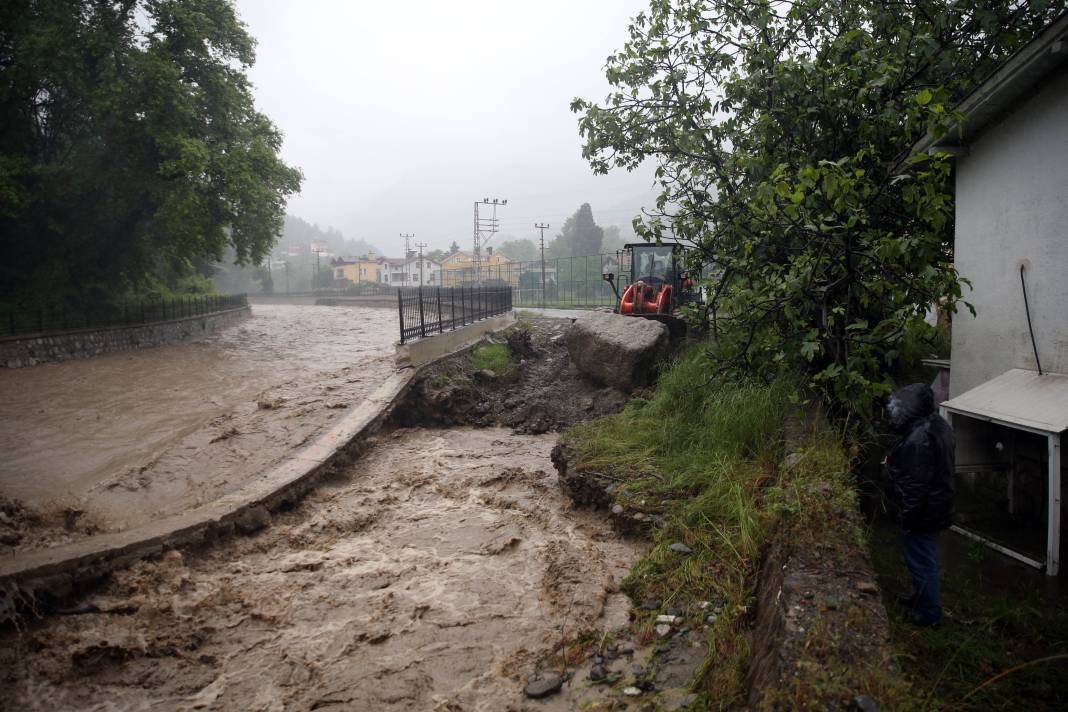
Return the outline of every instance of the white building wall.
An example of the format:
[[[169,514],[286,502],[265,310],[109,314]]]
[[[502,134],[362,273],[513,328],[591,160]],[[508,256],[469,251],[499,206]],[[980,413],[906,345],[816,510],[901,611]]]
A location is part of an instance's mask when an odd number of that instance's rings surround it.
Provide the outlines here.
[[[1019,264],[1025,264],[1028,299],[1042,370],[1068,374],[1068,73],[1060,73],[1000,123],[987,129],[970,147],[969,155],[957,159],[955,261],[959,273],[972,281],[973,292],[964,287],[964,297],[976,307],[975,318],[963,307],[953,319],[951,398],[1013,368],[1036,369],[1020,283]]]
[[[440,264],[429,260],[422,261],[422,283],[425,285],[438,286],[441,284],[440,277],[441,268]],[[407,273],[409,286],[420,286],[420,260],[413,260],[405,264],[404,268]]]

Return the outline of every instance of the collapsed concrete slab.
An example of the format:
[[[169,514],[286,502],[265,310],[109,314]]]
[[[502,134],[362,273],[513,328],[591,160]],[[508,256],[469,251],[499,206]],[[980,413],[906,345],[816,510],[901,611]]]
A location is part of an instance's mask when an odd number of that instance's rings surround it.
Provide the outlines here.
[[[620,389],[627,389],[648,384],[652,381],[654,361],[666,350],[669,340],[669,331],[666,325],[657,321],[602,312],[592,312],[574,321],[566,335],[568,352],[573,363],[582,371],[597,380]]]

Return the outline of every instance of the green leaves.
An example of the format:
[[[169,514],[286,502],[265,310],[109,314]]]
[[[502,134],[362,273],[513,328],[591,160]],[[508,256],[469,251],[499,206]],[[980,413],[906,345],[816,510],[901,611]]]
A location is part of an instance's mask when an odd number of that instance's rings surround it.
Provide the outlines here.
[[[281,136],[269,120],[255,109],[245,72],[254,59],[254,44],[227,0],[160,0],[37,2],[14,0],[0,8],[0,60],[5,80],[0,87],[0,239],[10,259],[0,266],[0,298],[19,299],[35,293],[125,292],[165,278],[178,280],[198,260],[217,257],[230,245],[240,260],[258,262],[277,238],[287,196],[299,189],[301,174],[278,159]]]
[[[766,377],[785,369],[801,369],[830,402],[862,414],[870,412],[874,398],[887,391],[905,322],[937,300],[952,309],[961,292],[952,262],[953,201],[946,157],[910,157],[910,147],[928,130],[943,130],[959,118],[948,109],[1066,3],[1020,5],[1009,0],[982,3],[908,0],[888,10],[884,2],[829,3],[822,0],[734,2],[730,0],[655,0],[642,20],[631,25],[627,51],[609,58],[607,75],[616,90],[604,104],[573,103],[585,142],[584,153],[596,171],[653,160],[662,190],[656,213],[635,231],[650,240],[670,236],[696,245],[711,271],[709,313],[717,339],[717,366]]]

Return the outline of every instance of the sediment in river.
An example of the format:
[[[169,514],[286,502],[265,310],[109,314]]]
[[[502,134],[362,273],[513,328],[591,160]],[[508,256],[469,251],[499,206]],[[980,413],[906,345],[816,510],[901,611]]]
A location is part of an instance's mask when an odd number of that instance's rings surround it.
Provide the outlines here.
[[[602,516],[570,507],[548,462],[554,436],[516,434],[507,430],[463,428],[398,431],[383,436],[367,456],[255,536],[235,538],[204,551],[166,553],[159,561],[138,563],[68,611],[4,634],[0,642],[0,693],[20,709],[128,708],[241,710],[298,709],[523,709],[527,704],[520,691],[530,672],[548,664],[557,644],[582,632],[614,630],[626,625],[629,604],[616,585],[640,554],[638,546],[617,536]],[[572,703],[561,697],[554,704],[567,710]]]

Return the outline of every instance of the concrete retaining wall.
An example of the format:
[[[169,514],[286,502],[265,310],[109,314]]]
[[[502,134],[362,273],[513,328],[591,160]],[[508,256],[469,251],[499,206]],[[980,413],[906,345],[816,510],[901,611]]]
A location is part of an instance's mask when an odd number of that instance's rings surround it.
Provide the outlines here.
[[[246,306],[220,312],[134,326],[122,326],[0,339],[0,367],[15,368],[31,366],[41,363],[92,357],[106,352],[136,349],[180,342],[192,338],[206,336],[250,315],[250,308]]]
[[[396,348],[396,362],[399,367],[410,366],[420,366],[472,345],[487,334],[502,330],[515,323],[516,318],[515,311],[469,324],[461,328],[424,338],[402,345],[398,344]]]

